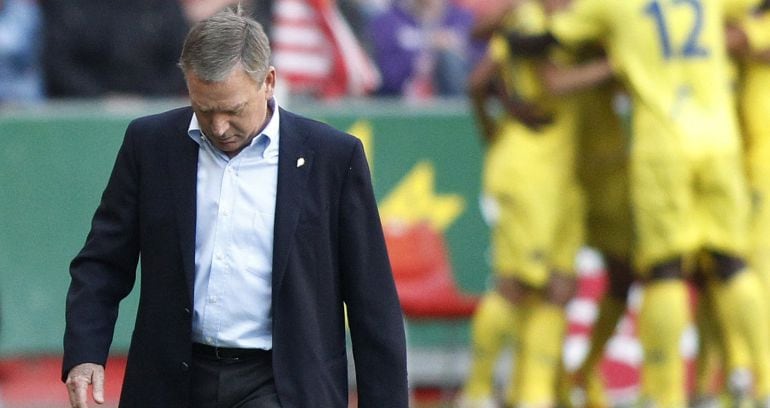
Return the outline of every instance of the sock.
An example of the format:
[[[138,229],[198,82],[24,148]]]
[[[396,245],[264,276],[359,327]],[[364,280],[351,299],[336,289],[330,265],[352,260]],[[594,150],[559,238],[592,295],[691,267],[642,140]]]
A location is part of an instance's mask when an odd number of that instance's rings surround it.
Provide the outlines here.
[[[770,396],[770,329],[767,325],[768,319],[766,315],[767,308],[764,302],[762,285],[756,274],[749,269],[745,269],[724,282],[720,281],[714,283],[714,303],[718,312],[720,323],[724,329],[725,334],[734,333],[740,335],[745,343],[737,342],[731,344],[726,341],[728,356],[742,351],[729,348],[734,346],[743,344],[747,345],[754,375],[754,384],[755,394],[761,397]]]
[[[472,358],[470,371],[463,388],[464,397],[471,400],[484,400],[494,395],[494,373],[498,357],[503,348],[511,344],[514,331],[517,325],[516,311],[517,307],[506,300],[496,292],[489,292],[481,300],[471,322],[472,338]]]
[[[526,311],[527,316],[522,335],[522,343],[519,361],[517,361],[518,406],[553,406],[555,402],[556,378],[559,370],[566,323],[565,308],[540,300],[533,303],[531,307]]]
[[[684,364],[680,349],[682,335],[689,321],[689,301],[687,287],[683,281],[676,279],[650,281],[644,286],[642,303],[639,315],[639,334],[644,353],[644,360],[642,366],[642,393],[655,407],[686,407],[685,378]]]

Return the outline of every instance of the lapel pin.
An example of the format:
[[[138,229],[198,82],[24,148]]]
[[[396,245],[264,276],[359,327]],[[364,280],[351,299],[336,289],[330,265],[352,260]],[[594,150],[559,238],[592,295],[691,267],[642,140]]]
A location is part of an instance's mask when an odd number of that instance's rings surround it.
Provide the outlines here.
[[[297,168],[302,167],[305,163],[305,159],[303,157],[299,157],[297,160],[296,165]]]

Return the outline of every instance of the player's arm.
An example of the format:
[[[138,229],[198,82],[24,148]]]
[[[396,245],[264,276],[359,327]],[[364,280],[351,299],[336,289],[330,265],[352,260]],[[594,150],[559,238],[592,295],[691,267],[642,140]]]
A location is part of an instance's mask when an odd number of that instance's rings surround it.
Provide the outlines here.
[[[586,62],[569,66],[561,66],[549,61],[545,61],[539,68],[540,75],[548,93],[555,96],[560,96],[595,86],[609,80],[613,77],[613,71],[611,65],[606,57],[601,57]]]
[[[530,129],[537,130],[541,127],[553,122],[552,115],[545,113],[534,104],[523,99],[517,93],[506,86],[500,74],[500,67],[488,53],[476,66],[469,76],[468,84],[468,90],[473,111],[479,125],[484,140],[489,143],[493,141],[497,132],[498,121],[490,109],[490,104],[497,101],[505,112]]]
[[[517,93],[504,85],[502,79],[498,79],[497,84],[495,88],[496,96],[507,113],[514,118],[520,123],[532,130],[536,131],[540,130],[543,126],[553,123],[554,119],[553,114],[545,112],[536,104],[526,100]]]
[[[732,55],[747,56],[754,61],[766,63],[770,63],[770,0],[764,0],[758,7],[753,14],[742,19],[739,22],[728,25],[727,37]]]
[[[549,31],[539,34],[526,34],[516,30],[512,30],[506,33],[506,39],[511,52],[516,55],[528,57],[541,57],[546,55],[552,47],[559,45],[557,38]]]
[[[492,142],[496,131],[496,119],[489,109],[488,104],[491,91],[495,85],[495,78],[499,76],[499,69],[497,64],[488,51],[475,66],[468,78],[468,95],[470,99],[473,114],[480,128],[481,134],[485,142]]]
[[[489,40],[493,34],[503,27],[507,17],[521,2],[521,0],[510,0],[501,2],[493,2],[490,5],[490,10],[477,18],[473,26],[470,34],[473,39],[480,40]]]

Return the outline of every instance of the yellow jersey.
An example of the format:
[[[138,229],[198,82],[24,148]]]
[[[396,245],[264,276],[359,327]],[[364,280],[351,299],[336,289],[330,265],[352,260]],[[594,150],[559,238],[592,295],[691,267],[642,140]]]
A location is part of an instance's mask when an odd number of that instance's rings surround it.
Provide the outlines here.
[[[513,132],[520,135],[529,135],[538,139],[538,144],[571,157],[575,147],[576,104],[573,96],[555,97],[546,90],[539,73],[539,65],[544,63],[544,59],[518,57],[512,53],[503,34],[497,33],[490,39],[489,50],[491,58],[501,68],[499,72],[503,83],[511,95],[516,95],[529,103],[535,104],[543,112],[553,115],[554,122],[536,131],[528,128],[517,122],[515,118],[506,117],[502,126],[503,132]],[[547,30],[547,15],[538,0],[526,0],[514,9],[505,20],[506,28],[513,29],[533,35],[543,33]],[[572,62],[569,54],[563,50],[557,49],[548,56],[550,63],[567,65]]]
[[[603,40],[615,71],[631,93],[635,119],[643,118],[645,133],[633,135],[634,150],[653,152],[687,152],[692,154],[717,149],[739,149],[739,133],[732,101],[724,25],[728,17],[747,13],[756,0],[723,1],[719,0],[574,0],[569,8],[553,16],[550,31],[563,44],[570,46],[592,40]]]
[[[505,39],[504,35],[498,33],[494,35],[490,42],[490,52],[493,60],[499,64],[509,67],[500,73],[506,87],[528,102],[535,103],[544,110],[552,109],[561,102],[564,98],[556,98],[548,94],[543,85],[538,72],[538,66],[543,60],[535,58],[519,58],[512,54]],[[505,19],[505,28],[532,35],[543,34],[547,29],[547,16],[539,0],[526,0],[515,8]],[[573,61],[568,54],[562,50],[556,49],[547,56],[554,64],[568,64]]]

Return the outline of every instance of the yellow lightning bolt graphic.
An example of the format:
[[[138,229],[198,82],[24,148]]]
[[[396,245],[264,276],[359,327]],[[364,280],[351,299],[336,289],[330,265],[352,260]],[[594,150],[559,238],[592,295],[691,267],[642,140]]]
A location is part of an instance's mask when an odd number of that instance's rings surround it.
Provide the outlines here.
[[[429,161],[422,161],[415,165],[412,169],[380,203],[380,212],[383,222],[397,222],[411,224],[424,221],[429,222],[436,231],[443,231],[451,225],[463,211],[465,207],[465,200],[460,194],[448,194],[436,195],[435,190],[435,170],[433,164]]]
[[[461,215],[465,208],[465,200],[460,194],[450,194],[436,195],[435,190],[435,169],[431,161],[421,161],[413,167],[381,202],[379,206],[381,217],[384,223],[393,222],[411,224],[421,222],[427,222],[438,231],[444,231]],[[374,134],[371,123],[365,120],[360,120],[348,127],[348,132],[362,140],[372,174],[374,171],[374,142]]]

